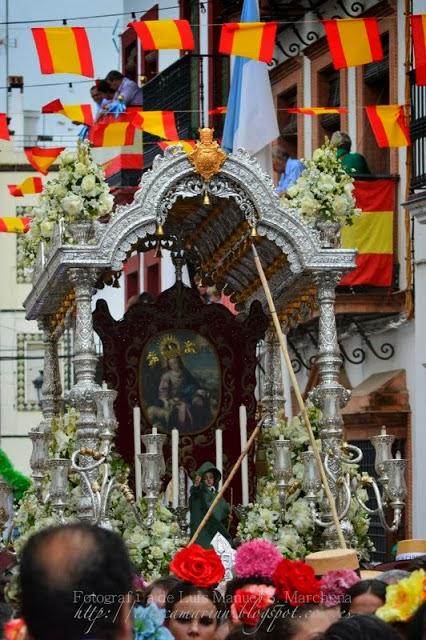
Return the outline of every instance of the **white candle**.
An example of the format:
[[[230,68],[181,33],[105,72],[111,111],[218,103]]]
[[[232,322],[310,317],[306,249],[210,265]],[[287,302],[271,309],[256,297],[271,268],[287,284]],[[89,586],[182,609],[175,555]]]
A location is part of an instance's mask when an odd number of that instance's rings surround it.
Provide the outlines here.
[[[179,501],[179,432],[177,428],[173,428],[171,432],[172,450],[172,505],[174,508],[178,507]]]
[[[137,406],[133,408],[133,419],[134,441],[134,458],[135,480],[135,488],[136,498],[139,499],[142,497],[142,486],[141,488],[142,481],[141,466],[140,461],[138,456],[141,452],[141,435],[140,416],[141,418],[140,408]]]
[[[381,428],[381,435],[387,435],[386,425],[385,427],[384,424]]]
[[[217,428],[215,432],[216,454],[216,467],[219,471],[222,477],[218,487],[222,486],[223,474],[223,448],[222,429]]]
[[[108,387],[106,382],[104,380],[102,384],[102,389],[104,390],[108,390]]]
[[[402,452],[398,451],[397,450],[395,459],[397,460],[401,460],[401,453]]]
[[[247,454],[243,459],[241,465],[242,498],[242,505],[247,506],[249,502],[248,474],[248,459]],[[240,437],[241,447],[241,451],[244,449],[247,443],[247,414],[245,405],[241,405],[239,409]]]
[[[152,435],[157,435],[157,427],[152,427]]]

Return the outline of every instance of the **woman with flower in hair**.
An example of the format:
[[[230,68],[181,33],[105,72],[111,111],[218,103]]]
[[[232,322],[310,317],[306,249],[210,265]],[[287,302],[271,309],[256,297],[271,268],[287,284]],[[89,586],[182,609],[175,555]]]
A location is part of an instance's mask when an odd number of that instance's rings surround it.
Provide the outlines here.
[[[197,544],[193,544],[177,553],[170,564],[170,570],[180,581],[168,594],[166,600],[166,625],[176,640],[211,640],[215,638],[222,615],[222,599],[219,593],[214,588],[223,580],[225,572],[220,558],[213,549],[206,550]]]
[[[236,551],[233,569],[235,577],[227,583],[225,598],[226,607],[230,616],[230,621],[235,628],[241,625],[245,627],[252,627],[257,625],[265,609],[272,605],[274,601],[275,591],[272,580],[272,575],[276,567],[282,559],[282,555],[274,544],[266,540],[256,539],[243,543]]]

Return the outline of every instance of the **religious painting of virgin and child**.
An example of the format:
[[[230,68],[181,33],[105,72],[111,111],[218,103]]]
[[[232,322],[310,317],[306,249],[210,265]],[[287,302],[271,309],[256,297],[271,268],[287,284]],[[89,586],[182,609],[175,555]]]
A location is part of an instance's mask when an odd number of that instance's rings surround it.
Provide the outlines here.
[[[178,330],[158,334],[149,340],[143,351],[139,368],[139,391],[141,407],[151,426],[165,432],[170,432],[172,428],[177,428],[182,433],[192,434],[200,432],[208,428],[216,418],[219,409],[221,388],[221,373],[218,358],[214,348],[201,334],[188,330]]]

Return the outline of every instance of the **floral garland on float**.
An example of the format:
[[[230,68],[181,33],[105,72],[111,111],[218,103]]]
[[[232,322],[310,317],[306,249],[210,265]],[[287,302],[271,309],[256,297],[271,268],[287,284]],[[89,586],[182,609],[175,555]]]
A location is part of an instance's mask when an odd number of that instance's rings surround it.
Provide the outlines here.
[[[282,413],[276,426],[262,430],[259,446],[266,454],[266,467],[265,474],[257,480],[256,498],[242,514],[237,530],[237,537],[241,542],[261,538],[274,542],[284,557],[292,559],[304,558],[306,554],[323,548],[322,529],[314,525],[308,505],[301,488],[303,469],[301,454],[309,448],[308,434],[301,417],[296,416],[289,420]],[[293,492],[288,496],[285,513],[282,518],[278,487],[274,471],[273,442],[282,437],[292,441]],[[368,535],[370,518],[353,497],[347,517],[353,528],[352,545],[360,555],[362,560],[368,561],[374,546]],[[321,448],[321,442],[318,438],[320,413],[319,409],[308,407],[309,418],[317,440],[318,447]],[[344,465],[344,472],[355,476],[359,476],[358,465]],[[367,491],[360,486],[357,490],[357,496],[363,501],[367,501]]]
[[[35,262],[40,242],[44,243],[47,251],[51,242],[55,227],[62,219],[65,225],[63,239],[67,243],[78,242],[78,236],[72,226],[92,222],[96,219],[109,214],[112,210],[114,202],[101,167],[91,157],[89,141],[78,140],[77,150],[64,150],[59,157],[59,171],[52,179],[47,182],[37,204],[33,209],[33,216],[30,229],[23,239],[23,265],[28,268],[32,268]]]
[[[336,149],[327,138],[322,146],[315,150],[311,160],[302,160],[306,168],[296,182],[288,188],[287,194],[282,197],[281,202],[283,206],[298,209],[305,221],[319,230],[321,243],[324,248],[335,248],[340,246],[340,225],[352,225],[354,217],[360,214],[361,210],[356,207],[353,191],[354,178],[346,173],[336,155]]]

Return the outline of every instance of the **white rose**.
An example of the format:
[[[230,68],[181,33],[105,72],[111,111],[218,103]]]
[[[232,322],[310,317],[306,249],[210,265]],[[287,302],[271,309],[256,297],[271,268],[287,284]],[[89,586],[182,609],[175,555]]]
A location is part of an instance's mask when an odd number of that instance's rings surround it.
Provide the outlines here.
[[[314,214],[318,209],[319,208],[319,204],[316,200],[311,197],[307,196],[306,196],[301,199],[300,203],[300,207],[303,213],[310,215]]]
[[[335,212],[337,216],[343,216],[347,213],[349,206],[348,208],[348,203],[347,199],[343,196],[336,196],[334,200],[333,207]]]
[[[321,148],[317,148],[313,153],[312,159],[316,162],[320,161],[323,157],[323,151]]]
[[[61,204],[62,208],[65,212],[71,216],[75,216],[80,213],[83,208],[83,204],[82,199],[79,195],[71,194],[62,199]]]
[[[79,176],[84,176],[88,173],[88,169],[87,165],[81,162],[77,162],[75,166],[75,174]]]
[[[94,176],[90,174],[84,176],[81,183],[81,188],[84,193],[88,194],[92,192],[96,187],[96,180]]]
[[[104,213],[109,213],[112,209],[114,202],[114,197],[109,193],[105,194],[103,194],[100,196],[98,204],[100,212],[106,214]]]
[[[45,237],[50,237],[53,229],[54,223],[54,222],[47,219],[46,219],[41,222],[40,226],[40,230],[41,234]]]
[[[328,192],[333,191],[336,185],[335,181],[333,177],[327,174],[323,174],[319,177],[318,182],[318,187],[322,190]]]
[[[352,182],[350,182],[344,185],[344,190],[347,195],[352,195],[353,189],[354,191],[354,186]]]
[[[66,196],[67,192],[64,185],[62,184],[55,184],[52,189],[52,192],[54,196],[60,199],[64,198]]]
[[[72,163],[76,160],[76,156],[75,152],[66,149],[61,153],[60,158],[61,161],[63,165],[68,165]]]

